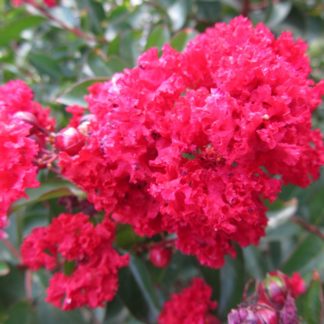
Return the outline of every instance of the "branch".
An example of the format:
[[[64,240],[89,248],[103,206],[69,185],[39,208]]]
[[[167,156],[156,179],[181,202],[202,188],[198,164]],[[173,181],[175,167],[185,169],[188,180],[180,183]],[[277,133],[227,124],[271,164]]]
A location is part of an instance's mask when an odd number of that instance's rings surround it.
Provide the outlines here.
[[[250,0],[243,0],[242,8],[241,13],[243,16],[247,17],[249,16],[250,8],[251,10],[250,5]]]
[[[292,223],[293,221],[296,225],[297,224],[307,231],[317,236],[321,239],[324,240],[324,233],[323,233],[315,226],[306,222],[305,220],[300,217],[296,216],[292,216],[294,217],[291,217]]]
[[[54,16],[45,8],[40,5],[34,4],[29,4],[37,10],[44,16],[57,24],[62,28],[72,33],[78,37],[83,39],[88,42],[91,42],[96,44],[99,40],[94,36],[91,34],[89,34],[76,27],[71,27],[68,25],[63,21]]]
[[[1,239],[1,241],[3,244],[12,255],[13,256],[18,260],[19,260],[20,262],[21,258],[19,251],[16,248],[8,239],[4,238],[5,239]]]

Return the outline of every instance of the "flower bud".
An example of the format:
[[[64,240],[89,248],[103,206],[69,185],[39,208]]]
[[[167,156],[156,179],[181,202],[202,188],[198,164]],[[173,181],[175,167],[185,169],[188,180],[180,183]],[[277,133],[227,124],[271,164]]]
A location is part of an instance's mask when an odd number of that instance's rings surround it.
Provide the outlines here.
[[[306,290],[306,286],[305,282],[301,276],[298,272],[296,272],[289,278],[287,278],[287,284],[291,293],[292,297],[296,298],[303,294]]]
[[[264,303],[271,306],[274,306],[280,309],[282,308],[284,304],[287,297],[288,289],[285,278],[285,275],[279,272],[275,272],[267,275],[266,279],[258,286],[258,290],[259,302]]]
[[[240,307],[231,311],[228,316],[228,324],[246,324],[250,323],[261,324],[265,323],[270,324],[278,324],[279,322],[278,314],[276,310],[266,305],[260,304],[244,307]]]
[[[163,246],[159,245],[155,245],[157,246],[152,247],[149,252],[149,259],[150,261],[155,267],[162,268],[166,267],[169,263],[171,259],[172,254],[172,250],[170,248]]]
[[[63,129],[56,135],[55,140],[55,147],[59,150],[65,152],[70,155],[76,155],[81,149],[84,146],[85,142],[85,137],[76,129],[72,127],[68,127]]]

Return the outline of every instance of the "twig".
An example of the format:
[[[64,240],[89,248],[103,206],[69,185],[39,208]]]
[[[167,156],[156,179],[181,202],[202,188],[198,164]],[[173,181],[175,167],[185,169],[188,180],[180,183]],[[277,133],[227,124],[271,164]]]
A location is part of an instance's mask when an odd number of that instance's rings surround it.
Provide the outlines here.
[[[250,0],[243,0],[242,8],[241,13],[243,16],[247,17],[249,16],[250,8]]]
[[[11,254],[15,257],[16,257],[20,262],[21,258],[19,251],[16,248],[8,239],[5,238],[0,241],[3,243],[3,244]]]
[[[308,223],[300,217],[296,216],[292,216],[294,217],[291,217],[292,223],[293,221],[296,225],[297,224],[303,228],[307,231],[317,236],[321,239],[324,240],[324,233],[321,232],[317,227],[313,225]]]
[[[26,297],[28,301],[32,302],[33,301],[32,284],[32,273],[28,268],[25,272],[25,281],[24,279],[25,287]]]
[[[30,4],[43,15],[57,24],[62,28],[85,40],[86,41],[91,42],[96,44],[99,40],[94,36],[85,32],[80,29],[76,27],[71,27],[66,24],[66,23],[54,16],[49,12],[47,11],[48,10],[40,5],[34,4]]]

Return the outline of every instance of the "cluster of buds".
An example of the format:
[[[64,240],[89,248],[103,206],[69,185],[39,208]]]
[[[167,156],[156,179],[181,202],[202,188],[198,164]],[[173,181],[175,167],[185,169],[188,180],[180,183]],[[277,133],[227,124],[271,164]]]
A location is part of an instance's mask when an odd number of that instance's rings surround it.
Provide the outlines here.
[[[228,323],[231,324],[248,323],[289,324],[294,324],[299,322],[295,300],[298,296],[304,293],[306,288],[304,281],[298,273],[294,273],[291,278],[277,270],[268,274],[264,281],[263,281],[257,285],[256,295],[251,296],[250,302],[241,304],[237,309],[232,310],[228,316]]]

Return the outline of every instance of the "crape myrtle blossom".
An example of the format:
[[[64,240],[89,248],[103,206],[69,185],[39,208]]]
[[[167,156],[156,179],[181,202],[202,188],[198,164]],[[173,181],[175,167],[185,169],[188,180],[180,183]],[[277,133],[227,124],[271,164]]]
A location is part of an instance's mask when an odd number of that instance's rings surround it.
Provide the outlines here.
[[[158,324],[176,324],[180,323],[187,324],[195,324],[199,323],[204,324],[220,324],[219,320],[211,313],[216,307],[217,303],[211,300],[212,289],[200,278],[194,278],[189,286],[182,290],[181,292],[173,294],[169,300],[164,305],[158,319]]]
[[[57,6],[57,1],[55,0],[45,0],[41,1],[35,0],[11,0],[11,4],[16,7],[21,6],[25,4],[33,4],[31,5],[42,3],[42,1],[44,5],[48,7],[53,7]]]
[[[46,137],[44,130],[51,131],[54,126],[54,122],[49,115],[49,110],[42,108],[40,104],[34,101],[32,91],[23,81],[17,80],[8,82],[0,87],[0,151],[1,155],[0,164],[0,230],[6,226],[8,210],[12,203],[21,198],[26,197],[25,189],[38,186],[38,182],[36,178],[38,168],[35,164],[35,160],[40,152],[41,148],[45,143]],[[3,231],[0,236],[4,236]]]
[[[78,150],[61,150],[59,162],[62,174],[86,191],[88,198],[96,208],[112,215],[114,221],[130,224],[138,234],[148,236],[163,232],[176,233],[175,246],[184,253],[195,255],[203,265],[222,267],[225,254],[235,255],[234,243],[243,247],[257,243],[264,234],[267,222],[264,199],[275,200],[283,185],[290,183],[304,187],[318,177],[320,167],[323,163],[323,142],[321,132],[311,128],[311,113],[319,105],[324,89],[323,81],[317,84],[309,78],[310,66],[303,40],[294,40],[290,33],[283,33],[277,39],[262,22],[255,27],[247,18],[239,17],[228,23],[219,23],[191,41],[182,53],[165,44],[160,58],[157,49],[149,49],[139,59],[136,67],[117,74],[109,81],[92,85],[87,98],[89,113],[86,128],[76,123],[80,112],[76,108],[72,126],[84,135]]]
[[[62,214],[55,218],[49,226],[35,228],[22,244],[21,251],[23,264],[33,270],[43,267],[54,272],[49,284],[46,301],[64,310],[70,310],[79,307],[87,306],[92,308],[103,306],[105,302],[113,300],[118,288],[118,270],[128,264],[128,255],[121,256],[113,249],[112,244],[114,237],[114,225],[107,217],[99,224],[95,225],[90,221],[89,216],[82,213],[76,214]]]
[[[306,291],[306,285],[299,273],[295,273],[290,277],[278,271],[274,271],[269,273],[263,281],[257,285],[256,293],[250,297],[250,301],[246,301],[230,312],[228,316],[228,323],[231,324],[249,323],[290,324],[295,324],[299,323],[298,315],[295,300]]]

